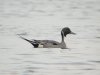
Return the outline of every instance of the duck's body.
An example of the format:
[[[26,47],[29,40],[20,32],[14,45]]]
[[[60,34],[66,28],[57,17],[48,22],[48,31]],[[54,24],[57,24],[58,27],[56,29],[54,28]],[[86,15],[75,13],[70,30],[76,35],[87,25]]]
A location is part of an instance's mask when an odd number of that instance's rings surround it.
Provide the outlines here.
[[[59,48],[66,49],[67,47],[66,48],[66,43],[64,41],[64,35],[66,37],[67,34],[76,34],[74,33],[67,27],[66,27],[64,28],[63,28],[61,32],[62,40],[60,43],[56,41],[52,40],[29,40],[25,38],[20,36],[21,38],[27,41],[33,45],[35,49],[36,48],[41,48],[39,47],[46,48]]]
[[[29,40],[25,38],[21,37],[23,39],[27,41],[33,45],[35,49],[36,48],[61,48],[65,49],[66,47],[66,46],[65,42],[62,42],[60,43],[56,41],[50,40]]]

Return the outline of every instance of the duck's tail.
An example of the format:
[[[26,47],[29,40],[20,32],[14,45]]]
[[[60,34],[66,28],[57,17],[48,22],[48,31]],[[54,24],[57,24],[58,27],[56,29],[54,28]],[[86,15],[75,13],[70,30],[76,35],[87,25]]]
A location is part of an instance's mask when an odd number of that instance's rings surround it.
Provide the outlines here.
[[[19,35],[20,37],[21,38],[29,42],[30,43],[32,43],[32,41],[25,38]]]
[[[35,47],[33,48],[36,48],[40,45],[33,40],[34,41],[32,41],[25,38],[19,35],[20,37],[21,38],[29,42],[30,43]]]

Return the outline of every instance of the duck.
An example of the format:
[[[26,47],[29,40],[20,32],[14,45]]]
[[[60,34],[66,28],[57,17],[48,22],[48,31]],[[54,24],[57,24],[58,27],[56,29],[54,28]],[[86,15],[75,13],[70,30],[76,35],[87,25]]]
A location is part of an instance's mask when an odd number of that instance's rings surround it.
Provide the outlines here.
[[[19,37],[22,38],[24,40],[28,41],[29,43],[33,45],[34,48],[56,48],[67,49],[66,42],[65,44],[64,38],[69,34],[74,34],[75,35],[77,33],[72,32],[70,28],[68,27],[64,27],[63,29],[62,27],[61,34],[61,42],[59,42],[52,40],[34,40],[36,39],[29,40],[21,36]]]

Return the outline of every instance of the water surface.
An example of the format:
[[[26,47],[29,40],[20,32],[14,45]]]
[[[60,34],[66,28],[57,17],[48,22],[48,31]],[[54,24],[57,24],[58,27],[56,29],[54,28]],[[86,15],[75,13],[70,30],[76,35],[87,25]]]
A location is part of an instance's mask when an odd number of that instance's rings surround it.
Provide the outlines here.
[[[47,0],[8,0],[0,0],[0,75],[100,75],[100,24],[100,1],[98,0]],[[48,39],[55,40],[60,42],[61,38],[60,32],[63,27],[70,27],[72,31],[76,33],[78,35],[69,35],[65,38],[65,42],[66,42],[69,49],[65,49],[51,48],[52,49],[45,48],[41,48],[37,49],[32,47],[32,45],[25,41],[20,38],[17,34],[19,34],[29,39]]]

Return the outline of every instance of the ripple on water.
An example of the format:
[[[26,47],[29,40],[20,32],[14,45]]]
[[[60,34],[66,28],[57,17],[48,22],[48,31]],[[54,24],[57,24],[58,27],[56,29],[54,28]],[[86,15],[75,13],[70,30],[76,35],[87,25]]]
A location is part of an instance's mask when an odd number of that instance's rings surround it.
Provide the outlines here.
[[[98,37],[95,38],[100,39],[99,35]]]
[[[83,68],[85,69],[80,69],[83,70],[96,70],[93,68]]]
[[[48,65],[91,65],[93,64],[82,62],[71,62],[59,63],[55,63],[57,62],[53,63],[48,63],[44,62],[32,61],[25,61],[23,62],[27,62],[35,64]]]
[[[99,63],[100,65],[100,60],[93,60],[91,61],[88,62]]]
[[[1,24],[0,27],[2,26]]]

